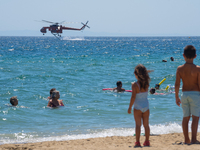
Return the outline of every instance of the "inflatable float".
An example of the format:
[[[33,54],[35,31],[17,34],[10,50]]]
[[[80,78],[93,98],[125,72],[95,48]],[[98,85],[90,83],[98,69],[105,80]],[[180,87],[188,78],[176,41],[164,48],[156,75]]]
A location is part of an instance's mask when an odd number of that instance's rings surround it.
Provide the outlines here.
[[[104,90],[113,90],[113,88],[103,88],[105,89],[101,89]],[[125,90],[125,92],[132,92],[132,90]]]

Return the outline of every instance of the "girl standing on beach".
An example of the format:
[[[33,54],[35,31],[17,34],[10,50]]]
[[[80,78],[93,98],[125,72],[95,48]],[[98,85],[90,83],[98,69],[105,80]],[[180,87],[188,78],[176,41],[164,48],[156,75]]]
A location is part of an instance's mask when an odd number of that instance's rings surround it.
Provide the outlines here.
[[[132,95],[130,101],[129,107],[128,109],[128,113],[131,114],[131,110],[134,103],[134,110],[135,128],[136,138],[135,147],[141,147],[140,142],[141,123],[141,120],[143,120],[143,125],[145,129],[145,136],[146,138],[144,143],[142,144],[145,146],[150,146],[149,137],[150,133],[149,122],[149,113],[150,115],[149,107],[149,103],[147,97],[148,93],[148,89],[150,80],[146,67],[141,64],[140,64],[136,66],[135,69],[134,73],[137,80],[137,82],[132,83]]]

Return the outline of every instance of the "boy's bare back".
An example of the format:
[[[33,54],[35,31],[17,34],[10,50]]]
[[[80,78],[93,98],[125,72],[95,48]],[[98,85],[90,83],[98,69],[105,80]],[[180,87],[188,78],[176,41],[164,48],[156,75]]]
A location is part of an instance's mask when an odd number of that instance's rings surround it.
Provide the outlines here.
[[[194,64],[185,63],[185,64],[178,67],[177,70],[176,78],[178,78],[182,79],[183,84],[182,89],[182,91],[200,91],[200,66],[198,66]]]

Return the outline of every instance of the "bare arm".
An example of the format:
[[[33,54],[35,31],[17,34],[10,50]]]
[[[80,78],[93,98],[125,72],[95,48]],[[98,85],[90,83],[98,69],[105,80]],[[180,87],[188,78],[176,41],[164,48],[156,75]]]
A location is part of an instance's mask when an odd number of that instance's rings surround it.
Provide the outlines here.
[[[112,91],[117,90],[117,88],[116,86],[115,88],[111,88],[111,90],[114,90]]]
[[[121,91],[125,91],[124,87],[123,89],[122,87]]]
[[[60,106],[64,106],[63,101],[64,100],[59,100],[60,102]]]
[[[200,92],[200,68],[199,66],[198,78],[198,86]]]
[[[148,73],[154,72],[154,70],[147,70]]]
[[[51,102],[49,101],[47,106],[50,107],[51,107]]]
[[[177,69],[176,75],[175,88],[175,93],[176,103],[180,108],[181,101],[179,97],[179,93],[180,83],[181,78],[179,73],[179,69]]]
[[[130,101],[129,108],[128,109],[128,113],[131,114],[132,107],[135,101],[136,95],[136,90],[137,86],[136,83],[133,83],[132,86],[132,95]]]

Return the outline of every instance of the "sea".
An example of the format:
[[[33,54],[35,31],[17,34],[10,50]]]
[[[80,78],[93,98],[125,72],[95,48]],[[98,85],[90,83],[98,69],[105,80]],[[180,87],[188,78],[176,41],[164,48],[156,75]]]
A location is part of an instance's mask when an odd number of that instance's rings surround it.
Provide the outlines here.
[[[195,64],[200,65],[200,37],[109,37],[64,37],[60,40],[54,37],[30,37],[0,36],[0,82],[1,86],[0,97],[0,144],[13,143],[20,143],[50,141],[60,141],[115,136],[134,136],[135,132],[135,123],[133,115],[127,113],[131,96],[131,92],[123,92],[119,93],[108,90],[101,90],[105,88],[115,88],[117,81],[122,81],[123,87],[127,90],[131,90],[131,83],[137,81],[133,73],[136,65],[142,64],[149,70],[153,70],[153,72],[149,73],[151,80],[149,88],[153,87],[165,78],[167,79],[161,84],[159,94],[155,95],[148,94],[150,113],[149,121],[150,127],[150,132],[152,135],[174,133],[181,133],[182,129],[181,124],[183,115],[182,108],[175,105],[175,98],[174,89],[164,90],[169,84],[172,88],[175,82],[177,67],[185,63],[183,56],[183,50],[186,45],[192,45],[196,47],[197,53],[197,57],[194,61]],[[60,99],[62,99],[65,106],[57,108],[51,108],[47,107],[49,92],[51,88],[56,88],[60,93]],[[15,108],[10,105],[10,97],[17,96],[19,103]],[[174,61],[170,61],[170,57],[174,57]],[[142,125],[142,133],[144,133],[144,129]],[[189,128],[192,125],[190,120]],[[200,132],[200,125],[197,130]],[[162,60],[167,60],[167,62],[162,62]],[[180,87],[180,97],[182,92]]]

